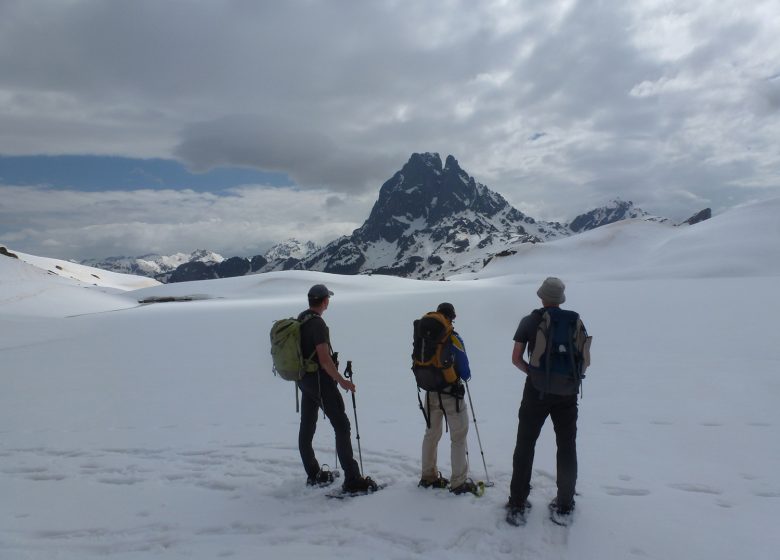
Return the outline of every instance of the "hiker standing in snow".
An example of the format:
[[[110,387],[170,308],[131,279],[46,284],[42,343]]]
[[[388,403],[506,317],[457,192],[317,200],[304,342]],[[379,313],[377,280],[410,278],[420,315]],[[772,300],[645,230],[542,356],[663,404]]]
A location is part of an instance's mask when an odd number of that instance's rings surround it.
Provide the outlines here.
[[[335,434],[337,455],[344,469],[345,477],[343,489],[348,492],[359,492],[377,488],[371,477],[362,477],[357,463],[354,458],[351,440],[351,430],[342,396],[338,390],[338,386],[347,391],[355,392],[355,385],[340,374],[334,361],[328,328],[321,316],[328,308],[332,292],[322,283],[311,287],[308,293],[309,308],[298,316],[299,322],[309,316],[313,317],[302,324],[300,335],[302,356],[311,356],[318,365],[318,371],[306,374],[297,382],[302,394],[301,403],[299,439],[299,449],[307,477],[307,484],[325,486],[333,482],[333,474],[330,470],[322,469],[316,458],[312,445],[318,417],[320,407],[332,424]]]
[[[460,336],[453,329],[448,346],[454,361],[454,367],[458,378],[456,382],[437,392],[426,391],[424,410],[427,426],[422,445],[422,474],[419,486],[426,488],[446,488],[449,483],[452,492],[456,494],[474,493],[478,490],[474,482],[468,478],[467,439],[469,420],[466,406],[463,401],[465,389],[461,381],[468,381],[471,377],[465,346]],[[442,425],[445,415],[449,428],[451,443],[451,482],[442,476],[437,467],[437,447],[442,435]],[[438,306],[437,310],[451,325],[456,316],[453,304],[444,302]]]
[[[519,420],[516,444],[513,457],[513,465],[507,521],[515,525],[524,524],[527,509],[535,445],[548,414],[552,418],[557,444],[557,496],[549,505],[553,522],[565,524],[573,510],[577,470],[576,438],[578,410],[578,394],[585,369],[589,363],[590,338],[576,313],[559,309],[565,301],[565,284],[558,278],[548,277],[537,291],[543,307],[522,318],[514,337],[512,364],[527,375],[518,416]],[[529,362],[523,358],[528,348]]]

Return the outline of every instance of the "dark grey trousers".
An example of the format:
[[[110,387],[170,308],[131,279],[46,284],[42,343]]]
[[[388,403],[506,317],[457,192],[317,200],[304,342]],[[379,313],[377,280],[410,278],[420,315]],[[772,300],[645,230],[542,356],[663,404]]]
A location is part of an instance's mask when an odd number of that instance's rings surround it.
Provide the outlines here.
[[[564,396],[548,394],[542,396],[533,386],[529,378],[527,379],[519,412],[519,420],[516,444],[513,457],[513,473],[510,486],[510,501],[518,505],[523,504],[529,495],[535,445],[547,416],[551,417],[556,435],[557,451],[557,496],[559,504],[570,504],[574,498],[577,475],[577,463],[576,440],[578,409],[577,394]]]
[[[342,396],[335,381],[323,371],[318,372],[306,374],[298,383],[302,395],[301,400],[299,436],[298,441],[301,458],[308,477],[313,477],[319,472],[320,466],[315,454],[312,444],[317,424],[319,411],[321,407],[334,429],[337,456],[344,470],[345,482],[353,480],[361,476],[358,465],[354,458],[351,440],[351,428]]]

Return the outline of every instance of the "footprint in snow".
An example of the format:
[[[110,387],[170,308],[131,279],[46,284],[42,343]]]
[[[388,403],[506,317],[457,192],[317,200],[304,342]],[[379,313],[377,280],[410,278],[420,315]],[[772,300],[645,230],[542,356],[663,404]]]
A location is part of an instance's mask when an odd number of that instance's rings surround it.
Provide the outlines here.
[[[760,492],[756,492],[753,494],[757,497],[766,498],[780,498],[780,491],[762,491]]]
[[[646,489],[632,488],[613,486],[602,486],[607,494],[613,496],[645,496],[650,494],[650,491]]]
[[[721,490],[711,487],[707,485],[696,483],[674,483],[669,485],[669,487],[675,489],[687,492],[696,493],[702,493],[706,494],[719,495],[723,493]]]

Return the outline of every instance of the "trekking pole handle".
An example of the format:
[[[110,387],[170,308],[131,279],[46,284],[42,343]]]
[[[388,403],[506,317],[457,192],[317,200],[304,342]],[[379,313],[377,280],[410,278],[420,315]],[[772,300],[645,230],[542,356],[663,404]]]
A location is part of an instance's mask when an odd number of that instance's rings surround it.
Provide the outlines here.
[[[352,380],[351,379],[353,375],[352,366],[352,361],[348,359],[347,364],[344,372],[344,376],[348,379]]]

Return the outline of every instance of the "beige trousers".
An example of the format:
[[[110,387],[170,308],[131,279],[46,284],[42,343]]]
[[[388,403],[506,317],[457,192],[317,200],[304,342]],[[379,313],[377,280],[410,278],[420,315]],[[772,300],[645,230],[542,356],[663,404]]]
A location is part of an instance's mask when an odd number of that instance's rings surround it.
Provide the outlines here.
[[[456,399],[450,395],[441,394],[441,404],[446,412],[451,442],[451,473],[450,482],[451,488],[456,488],[465,482],[468,477],[467,438],[469,420],[465,401],[461,399],[456,412]],[[437,393],[428,393],[424,403],[425,408],[430,420],[430,428],[426,429],[422,445],[422,479],[432,481],[438,478],[437,455],[438,444],[442,435],[442,426],[444,418]]]

